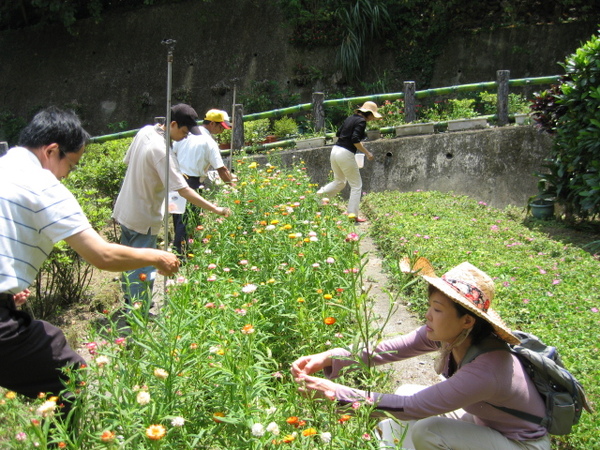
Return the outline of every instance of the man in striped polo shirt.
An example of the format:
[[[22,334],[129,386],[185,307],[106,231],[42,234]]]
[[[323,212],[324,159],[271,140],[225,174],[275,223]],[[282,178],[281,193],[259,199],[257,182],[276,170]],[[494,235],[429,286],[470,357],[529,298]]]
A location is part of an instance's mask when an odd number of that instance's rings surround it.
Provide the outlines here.
[[[34,320],[24,311],[17,309],[27,298],[26,292],[56,243],[63,240],[88,262],[101,269],[118,272],[153,265],[164,275],[171,275],[178,271],[179,261],[175,254],[151,248],[139,249],[106,242],[90,225],[76,199],[61,182],[78,163],[83,154],[89,136],[74,113],[51,107],[38,113],[21,133],[18,147],[12,148],[0,160],[0,386],[32,398],[37,397],[40,392],[57,394],[64,389],[62,368],[69,366],[77,367],[86,362],[70,348],[62,331],[44,321]]]

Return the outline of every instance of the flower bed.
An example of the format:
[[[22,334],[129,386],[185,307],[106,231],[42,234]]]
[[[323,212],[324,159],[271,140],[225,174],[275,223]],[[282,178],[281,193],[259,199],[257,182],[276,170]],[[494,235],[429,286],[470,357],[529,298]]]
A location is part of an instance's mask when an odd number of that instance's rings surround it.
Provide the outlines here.
[[[231,207],[234,215],[227,219],[204,214],[196,227],[188,261],[175,279],[169,281],[164,304],[157,316],[147,321],[140,309],[131,311],[131,335],[122,338],[114,328],[101,334],[94,331],[87,346],[89,367],[81,373],[81,380],[71,387],[79,393],[76,414],[80,431],[74,438],[60,427],[49,430],[54,405],[41,398],[17,414],[22,401],[15,397],[0,404],[0,416],[11,410],[12,434],[6,438],[13,448],[31,448],[34,441],[42,447],[51,439],[62,448],[222,448],[232,449],[263,448],[285,443],[288,448],[344,448],[361,440],[367,448],[378,448],[370,437],[376,421],[368,416],[372,406],[356,404],[351,416],[337,409],[336,403],[326,400],[315,402],[300,397],[289,372],[290,363],[301,355],[358,342],[368,327],[361,312],[366,305],[366,295],[355,292],[361,266],[354,226],[335,204],[319,204],[302,164],[289,170],[240,159],[235,170],[239,178],[237,189],[224,188],[214,195],[217,203]],[[37,410],[43,405],[45,418]]]

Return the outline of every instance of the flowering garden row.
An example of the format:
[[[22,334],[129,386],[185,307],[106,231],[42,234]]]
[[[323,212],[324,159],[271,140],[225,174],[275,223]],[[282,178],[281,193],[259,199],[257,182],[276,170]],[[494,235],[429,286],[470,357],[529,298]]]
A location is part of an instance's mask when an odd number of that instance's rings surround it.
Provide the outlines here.
[[[52,441],[60,448],[258,449],[282,446],[289,448],[344,448],[364,441],[364,448],[378,448],[371,435],[375,422],[369,415],[371,405],[354,404],[352,412],[338,410],[330,400],[314,401],[300,397],[289,372],[289,364],[300,355],[359,342],[369,331],[363,312],[367,309],[366,295],[354,289],[360,281],[361,263],[354,226],[335,204],[318,202],[302,164],[283,170],[271,164],[262,165],[240,158],[235,169],[240,180],[236,188],[207,193],[220,204],[231,207],[234,215],[226,219],[202,214],[189,243],[188,261],[175,279],[168,280],[165,301],[158,315],[148,321],[139,309],[131,310],[132,333],[122,337],[114,328],[93,331],[87,346],[89,364],[70,388],[79,393],[74,415],[78,432],[67,431],[58,421],[52,428],[57,399],[44,396],[29,404],[7,392],[0,405],[0,415],[11,411],[14,433],[3,440],[13,448],[31,448],[33,443],[43,448]],[[370,378],[367,372],[364,383],[385,383],[385,377]]]

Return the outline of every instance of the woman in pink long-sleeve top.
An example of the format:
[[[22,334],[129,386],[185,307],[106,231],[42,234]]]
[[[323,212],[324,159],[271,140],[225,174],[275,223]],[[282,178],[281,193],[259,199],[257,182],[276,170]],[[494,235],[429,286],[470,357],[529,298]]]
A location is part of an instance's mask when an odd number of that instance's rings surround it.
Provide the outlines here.
[[[420,257],[412,268],[404,261],[404,270],[419,273],[429,284],[429,308],[426,315],[426,324],[411,333],[380,343],[369,356],[366,352],[360,357],[376,365],[398,361],[429,352],[440,351],[435,370],[444,376],[444,380],[430,387],[401,386],[395,394],[369,393],[333,382],[342,368],[355,365],[350,352],[340,348],[300,358],[292,364],[292,373],[300,386],[299,390],[334,399],[343,404],[365,400],[369,395],[379,411],[385,411],[409,425],[407,437],[402,444],[403,448],[426,449],[524,449],[549,450],[551,446],[548,431],[541,425],[521,419],[497,408],[503,407],[528,413],[534,416],[545,417],[544,401],[516,356],[506,350],[506,343],[514,344],[520,342],[490,306],[494,296],[494,283],[489,276],[469,263],[463,263],[452,269],[441,277],[436,276],[430,262]],[[461,363],[469,349],[485,342],[485,348],[497,347],[497,350],[487,351],[462,367]],[[327,379],[312,376],[316,371],[324,370]],[[399,428],[397,424],[387,420],[386,427]]]

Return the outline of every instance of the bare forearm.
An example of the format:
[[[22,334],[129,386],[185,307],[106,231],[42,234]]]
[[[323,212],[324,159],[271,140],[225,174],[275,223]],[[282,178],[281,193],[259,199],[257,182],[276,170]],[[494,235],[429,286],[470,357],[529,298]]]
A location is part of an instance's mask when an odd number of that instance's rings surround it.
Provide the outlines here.
[[[179,190],[178,193],[188,201],[196,206],[209,211],[219,214],[220,208],[216,205],[210,202],[201,196],[195,191],[188,187]]]
[[[233,178],[230,172],[227,168],[228,167],[223,166],[223,167],[217,169],[217,171],[222,181],[230,185],[233,179]]]
[[[136,269],[147,266],[153,266],[157,268],[159,272],[166,275],[170,275],[178,271],[179,264],[177,258],[174,254],[157,249],[145,248],[135,248],[107,242],[103,239],[91,228],[66,239],[67,244],[71,246],[81,257],[89,263],[102,270],[113,271],[117,272]]]

